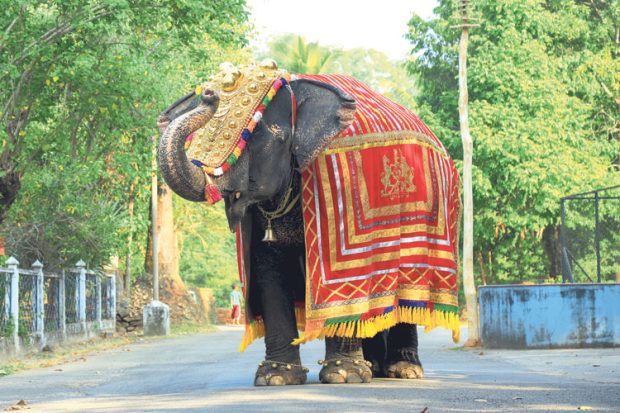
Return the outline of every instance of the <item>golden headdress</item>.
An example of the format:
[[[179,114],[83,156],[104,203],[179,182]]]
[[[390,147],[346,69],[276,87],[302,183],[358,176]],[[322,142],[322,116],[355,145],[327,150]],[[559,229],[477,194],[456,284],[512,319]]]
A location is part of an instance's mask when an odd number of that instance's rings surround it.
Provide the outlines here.
[[[220,72],[210,78],[208,82],[198,88],[197,92],[205,88],[215,90],[220,96],[219,106],[213,117],[206,125],[189,136],[186,143],[188,158],[196,165],[202,168],[207,174],[217,176],[221,175],[234,165],[244,149],[265,109],[281,86],[286,85],[290,80],[290,76],[286,71],[277,69],[276,63],[272,60],[266,60],[260,64],[243,65],[237,67],[230,63],[223,63],[220,67]]]

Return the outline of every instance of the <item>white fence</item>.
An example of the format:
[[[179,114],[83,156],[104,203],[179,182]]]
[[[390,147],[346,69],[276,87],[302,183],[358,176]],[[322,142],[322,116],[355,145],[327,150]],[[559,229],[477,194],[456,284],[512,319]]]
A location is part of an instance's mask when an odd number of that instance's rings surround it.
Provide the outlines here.
[[[43,265],[38,261],[32,264],[32,269],[18,269],[19,262],[11,256],[6,262],[7,268],[0,267],[0,354],[18,352],[25,346],[32,346],[40,348],[48,344],[89,337],[102,333],[115,331],[116,293],[115,277],[86,269],[85,263],[80,260],[75,267],[60,273],[43,272]]]

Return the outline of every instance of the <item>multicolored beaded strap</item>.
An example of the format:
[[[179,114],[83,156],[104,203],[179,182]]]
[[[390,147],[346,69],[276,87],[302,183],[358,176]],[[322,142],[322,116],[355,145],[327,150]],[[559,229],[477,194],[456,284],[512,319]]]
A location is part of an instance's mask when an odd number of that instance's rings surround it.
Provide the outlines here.
[[[248,125],[242,131],[236,147],[224,163],[220,167],[214,168],[203,164],[197,160],[192,160],[192,163],[204,170],[206,174],[214,176],[221,176],[231,168],[237,161],[244,150],[256,127],[262,118],[264,112],[280,88],[287,85],[291,79],[290,73],[284,73],[282,77],[274,82],[272,86],[256,109]],[[187,138],[185,144],[186,151],[191,144],[194,134],[190,134]]]
[[[280,78],[275,81],[253,114],[248,125],[242,131],[236,147],[224,163],[219,167],[215,168],[207,166],[197,160],[190,160],[193,164],[199,167],[204,171],[206,180],[205,195],[206,201],[210,204],[214,204],[223,198],[211,176],[221,176],[235,164],[243,152],[257,125],[262,118],[264,112],[280,88],[287,85],[291,80],[291,75],[287,72]],[[186,152],[191,145],[193,138],[193,133],[187,136],[184,146]],[[293,110],[295,111],[295,104]]]

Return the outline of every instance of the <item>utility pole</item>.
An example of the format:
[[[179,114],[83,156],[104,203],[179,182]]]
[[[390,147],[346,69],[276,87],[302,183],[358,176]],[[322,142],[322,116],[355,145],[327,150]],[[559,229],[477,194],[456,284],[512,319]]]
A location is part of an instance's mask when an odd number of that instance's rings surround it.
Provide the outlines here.
[[[468,112],[467,65],[468,29],[477,25],[472,24],[470,0],[459,0],[459,24],[453,27],[462,29],[459,46],[459,119],[463,150],[463,201],[464,205],[463,218],[464,222],[463,229],[463,284],[466,303],[468,323],[468,336],[465,346],[472,347],[480,345],[477,293],[474,281],[473,262],[473,210],[472,177],[473,142],[469,131]]]
[[[158,197],[157,176],[156,145],[154,136],[153,138],[152,159],[152,174],[151,185],[152,191],[151,208],[152,230],[152,260],[153,270],[152,268],[153,276],[153,301],[159,301],[159,292],[158,249],[157,214]]]

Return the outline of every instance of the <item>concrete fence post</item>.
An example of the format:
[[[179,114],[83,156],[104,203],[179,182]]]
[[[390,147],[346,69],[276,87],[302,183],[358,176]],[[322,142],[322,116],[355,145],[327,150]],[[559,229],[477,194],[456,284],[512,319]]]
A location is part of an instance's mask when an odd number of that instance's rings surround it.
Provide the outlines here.
[[[58,313],[60,323],[59,328],[63,342],[66,340],[66,291],[65,282],[66,278],[64,269],[60,272],[59,287],[59,293],[58,297],[59,301],[59,315]]]
[[[97,274],[95,275],[96,281],[96,320],[98,327],[96,328],[101,329],[102,313],[102,297],[101,280],[102,274]]]
[[[9,287],[5,288],[4,299],[5,306],[4,309],[4,314],[2,314],[2,318],[8,322],[10,321],[11,317],[11,311],[10,313],[11,305],[11,290],[10,283],[11,285],[12,274],[6,273],[6,274],[1,275],[6,277],[5,279]]]
[[[19,296],[19,271],[18,267],[19,263],[12,255],[6,262],[8,268],[12,271],[10,293],[10,318],[13,323],[13,338],[15,351],[18,352],[19,350],[19,304],[18,300]]]
[[[43,264],[37,259],[32,265],[33,270],[35,273],[35,283],[33,289],[35,293],[33,303],[33,313],[34,315],[33,324],[36,340],[42,345],[44,345],[44,317],[45,313],[44,302],[44,285]]]
[[[86,268],[85,270],[86,265],[82,259],[75,264],[79,272],[79,273],[76,291],[77,295],[78,322],[81,326],[82,332],[86,334]]]

